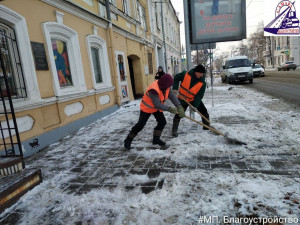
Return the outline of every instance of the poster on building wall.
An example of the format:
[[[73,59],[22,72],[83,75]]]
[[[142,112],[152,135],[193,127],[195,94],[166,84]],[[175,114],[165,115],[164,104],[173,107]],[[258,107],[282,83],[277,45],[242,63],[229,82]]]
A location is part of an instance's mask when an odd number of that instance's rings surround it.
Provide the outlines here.
[[[188,0],[189,20],[191,35],[190,33],[191,40],[191,44],[232,41],[241,40],[246,38],[246,5],[245,0]]]

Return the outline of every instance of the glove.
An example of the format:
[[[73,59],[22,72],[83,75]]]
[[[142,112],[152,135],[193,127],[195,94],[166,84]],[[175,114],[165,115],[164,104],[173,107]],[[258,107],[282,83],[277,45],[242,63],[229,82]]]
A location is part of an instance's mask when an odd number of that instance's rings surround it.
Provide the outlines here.
[[[169,107],[168,111],[171,113],[176,114],[178,113],[177,109],[174,107]]]
[[[180,105],[177,107],[178,111],[178,115],[181,119],[182,118],[186,116],[185,113],[184,109],[182,105]]]

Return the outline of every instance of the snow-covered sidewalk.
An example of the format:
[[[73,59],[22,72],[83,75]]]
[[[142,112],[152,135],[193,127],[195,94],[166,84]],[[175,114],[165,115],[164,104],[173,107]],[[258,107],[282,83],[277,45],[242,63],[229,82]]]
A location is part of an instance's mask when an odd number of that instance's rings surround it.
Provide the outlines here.
[[[218,78],[214,84],[212,101],[212,89],[208,88],[204,98],[204,102],[210,114],[212,125],[220,131],[247,143],[246,146],[227,143],[225,137],[216,135],[209,131],[203,131],[202,127],[186,119],[182,119],[179,129],[179,138],[172,138],[170,134],[173,116],[169,113],[165,112],[168,123],[162,137],[171,147],[164,151],[151,144],[153,129],[156,123],[154,117],[151,117],[142,132],[134,139],[131,151],[122,151],[123,142],[131,127],[137,122],[139,113],[139,101],[134,101],[121,108],[116,112],[84,128],[26,160],[26,168],[41,168],[44,181],[24,196],[13,206],[0,215],[0,224],[134,224],[138,225],[179,224],[213,224],[231,218],[243,217],[254,218],[279,218],[294,222],[300,217],[300,113],[294,110],[294,106],[287,104],[280,100],[249,89],[244,85],[223,85]],[[196,114],[197,121],[202,119]]]

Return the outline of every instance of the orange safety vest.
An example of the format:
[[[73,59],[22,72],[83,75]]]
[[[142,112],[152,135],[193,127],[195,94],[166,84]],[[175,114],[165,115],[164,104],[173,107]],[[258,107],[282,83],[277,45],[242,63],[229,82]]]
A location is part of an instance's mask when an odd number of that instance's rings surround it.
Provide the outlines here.
[[[198,82],[197,84],[190,88],[191,80],[191,75],[187,72],[184,77],[183,81],[181,83],[179,93],[183,96],[186,101],[190,102],[194,101],[194,98],[203,85],[203,83],[202,82]],[[181,99],[184,99],[180,96],[177,96]]]
[[[157,111],[158,109],[154,107],[154,105],[151,99],[149,94],[149,90],[152,89],[156,90],[159,95],[159,97],[161,104],[164,104],[167,99],[169,95],[170,88],[166,89],[165,96],[162,91],[163,90],[160,90],[158,85],[158,81],[154,81],[151,85],[150,84],[147,90],[142,99],[140,106],[141,111],[148,113],[153,113]],[[158,110],[162,112],[164,110]]]

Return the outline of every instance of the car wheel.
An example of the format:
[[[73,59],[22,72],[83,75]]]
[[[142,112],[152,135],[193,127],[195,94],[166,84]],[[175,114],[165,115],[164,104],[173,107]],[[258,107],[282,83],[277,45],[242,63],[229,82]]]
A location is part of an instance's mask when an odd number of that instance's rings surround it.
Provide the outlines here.
[[[294,71],[296,68],[293,68]]]
[[[227,77],[226,75],[225,80],[227,84],[230,84],[230,82],[228,78]]]
[[[252,84],[253,83],[253,79],[249,79],[249,83]]]
[[[279,67],[278,70],[279,71],[280,71]]]
[[[287,71],[289,71],[289,68],[287,68]]]

